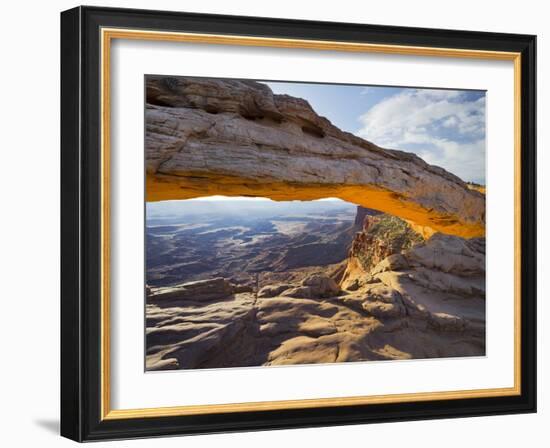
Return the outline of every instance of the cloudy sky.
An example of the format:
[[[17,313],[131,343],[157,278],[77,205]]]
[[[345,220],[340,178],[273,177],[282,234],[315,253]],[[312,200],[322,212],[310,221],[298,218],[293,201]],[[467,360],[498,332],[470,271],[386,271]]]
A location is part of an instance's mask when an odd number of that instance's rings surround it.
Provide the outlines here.
[[[306,99],[319,114],[326,117],[339,128],[357,135],[383,147],[414,152],[430,164],[441,166],[464,180],[485,184],[485,91],[469,91],[363,86],[354,86],[268,82],[274,93],[283,93]]]

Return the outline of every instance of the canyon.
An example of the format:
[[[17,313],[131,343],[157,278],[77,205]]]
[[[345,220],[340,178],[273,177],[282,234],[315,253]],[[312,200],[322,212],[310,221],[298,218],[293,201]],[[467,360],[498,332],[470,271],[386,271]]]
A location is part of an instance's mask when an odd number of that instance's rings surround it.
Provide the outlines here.
[[[285,223],[284,206],[274,217],[236,220],[239,226],[219,227],[200,214],[202,225],[156,225],[148,227],[149,251],[146,315],[147,370],[235,367],[470,356],[482,356],[485,352],[485,238],[468,239],[437,233],[426,239],[402,219],[358,206],[354,216],[348,208],[336,209],[316,203],[325,212],[310,216],[285,215],[287,222],[300,224],[289,235],[287,227],[270,228],[266,222]]]

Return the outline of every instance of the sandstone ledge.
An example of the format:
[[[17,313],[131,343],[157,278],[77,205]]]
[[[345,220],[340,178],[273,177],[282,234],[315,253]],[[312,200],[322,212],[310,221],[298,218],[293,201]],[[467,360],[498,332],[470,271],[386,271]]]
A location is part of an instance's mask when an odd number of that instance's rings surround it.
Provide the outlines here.
[[[465,237],[483,236],[485,231],[485,198],[483,194],[470,188],[462,180],[441,168],[429,165],[413,154],[395,150],[384,149],[335,127],[326,119],[317,115],[306,101],[284,95],[274,95],[265,84],[248,81],[161,77],[149,77],[147,81],[146,142],[147,201],[183,199],[218,194],[232,196],[261,196],[279,200],[308,200],[326,197],[337,197],[356,204],[386,212],[433,230]]]

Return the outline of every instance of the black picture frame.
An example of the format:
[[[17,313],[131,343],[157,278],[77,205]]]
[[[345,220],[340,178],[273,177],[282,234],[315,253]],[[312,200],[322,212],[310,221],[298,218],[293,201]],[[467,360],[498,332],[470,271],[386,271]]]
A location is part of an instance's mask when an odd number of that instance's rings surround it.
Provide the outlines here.
[[[536,36],[526,35],[309,21],[91,7],[78,7],[61,13],[61,390],[61,435],[77,441],[151,437],[155,436],[306,427],[536,412],[536,153]],[[120,419],[101,419],[101,262],[100,243],[101,221],[100,100],[101,96],[100,31],[102,27],[313,40],[319,40],[511,52],[521,53],[521,369],[521,394],[512,396],[297,409]]]

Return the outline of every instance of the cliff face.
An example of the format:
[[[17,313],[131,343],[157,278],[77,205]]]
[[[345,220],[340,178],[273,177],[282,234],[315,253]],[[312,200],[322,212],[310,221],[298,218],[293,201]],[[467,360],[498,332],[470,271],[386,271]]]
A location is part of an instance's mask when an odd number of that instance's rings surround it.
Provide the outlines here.
[[[306,101],[285,95],[276,95],[264,84],[248,81],[161,77],[149,76],[147,82],[146,136],[147,201],[182,199],[216,194],[268,197],[277,200],[301,199],[305,200],[334,197],[395,215],[421,226],[445,233],[469,237],[483,235],[485,226],[485,199],[483,194],[471,189],[457,177],[441,168],[429,165],[413,154],[400,151],[384,149],[337,128],[316,113]]]
[[[369,216],[374,216],[382,214],[383,213],[376,210],[365,208],[366,207],[357,206],[357,210],[354,222],[354,227],[355,227],[360,230],[363,228],[364,222],[366,217]]]
[[[352,288],[362,279],[366,279],[371,269],[388,256],[405,251],[425,239],[406,222],[396,217],[385,214],[381,214],[358,206],[357,215],[355,221],[356,227],[360,230],[356,233],[352,242],[347,264],[342,280],[343,285],[347,288]]]
[[[363,210],[359,206],[355,221],[357,231],[352,241],[347,262],[347,267],[342,280],[344,287],[348,287],[357,278],[368,279],[382,261],[389,259],[394,261],[413,256],[422,247],[432,247],[438,241],[438,253],[433,255],[443,258],[453,257],[453,243],[460,242],[465,247],[472,248],[473,252],[466,252],[471,256],[475,251],[477,255],[471,260],[478,262],[478,258],[484,262],[484,256],[485,238],[466,239],[460,238],[446,238],[446,235],[434,233],[423,235],[416,226],[394,216],[376,213],[375,211]],[[484,265],[475,271],[480,275],[484,276],[485,270]],[[452,272],[460,274],[460,270]],[[448,251],[446,245],[449,244]]]
[[[459,237],[437,233],[425,238],[406,222],[390,215],[370,215],[358,210],[358,217],[362,215],[363,227],[355,235],[341,282],[341,288],[349,293],[343,297],[344,302],[354,304],[358,296],[362,307],[374,316],[394,319],[399,316],[418,329],[419,320],[426,323],[426,327],[436,331],[451,331],[466,343],[473,352],[484,353],[485,346],[485,238],[464,239]],[[413,341],[406,343],[403,339],[397,347],[401,351],[408,352],[405,348],[413,345]],[[414,337],[418,338],[423,332],[419,331]],[[373,299],[363,300],[374,295]],[[399,296],[401,303],[394,298]],[[378,291],[385,291],[381,296]],[[450,349],[446,347],[441,353]]]

